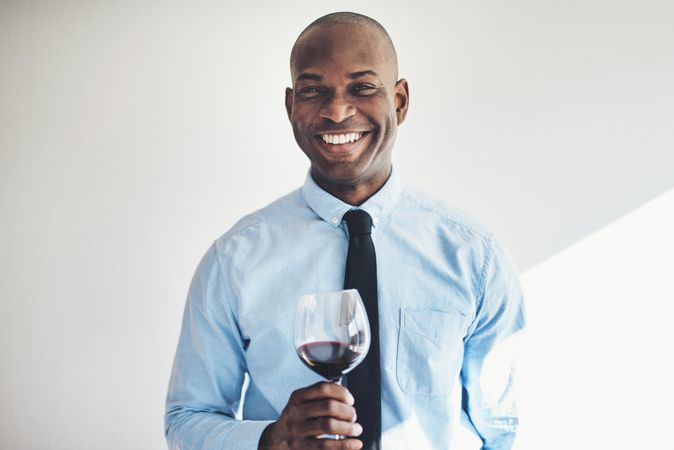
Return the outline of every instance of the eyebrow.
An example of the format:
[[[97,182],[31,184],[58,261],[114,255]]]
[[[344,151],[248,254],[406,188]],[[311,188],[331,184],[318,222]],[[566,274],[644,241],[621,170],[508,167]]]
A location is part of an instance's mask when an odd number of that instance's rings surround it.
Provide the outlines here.
[[[350,75],[350,78],[353,80],[369,75],[377,77],[378,75],[377,73],[371,70],[365,70],[363,71],[355,72]]]
[[[298,75],[296,81],[309,80],[315,81],[319,82],[322,81],[322,77],[318,74],[305,72]],[[353,80],[364,77],[369,75],[377,77],[378,75],[377,73],[371,70],[363,70],[365,71],[354,72],[348,76]]]
[[[307,80],[311,80],[319,82],[323,79],[320,75],[312,73],[302,73],[297,77],[296,81]]]

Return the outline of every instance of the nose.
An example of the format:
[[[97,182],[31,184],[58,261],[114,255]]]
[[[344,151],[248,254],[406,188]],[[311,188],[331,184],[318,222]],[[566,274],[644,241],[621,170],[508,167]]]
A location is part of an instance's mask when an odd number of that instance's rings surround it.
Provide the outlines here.
[[[321,117],[329,120],[335,123],[340,123],[356,114],[356,108],[343,94],[335,93],[327,97],[319,113]]]

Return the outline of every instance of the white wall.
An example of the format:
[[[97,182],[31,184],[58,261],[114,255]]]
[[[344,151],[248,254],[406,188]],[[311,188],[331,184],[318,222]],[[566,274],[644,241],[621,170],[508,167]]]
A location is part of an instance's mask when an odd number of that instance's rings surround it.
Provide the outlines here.
[[[519,362],[522,433],[517,450],[618,449],[641,449],[672,448],[667,434],[672,422],[671,406],[674,402],[674,366],[672,362],[674,295],[674,265],[671,258],[674,251],[674,188],[613,223],[596,232],[528,271],[522,278],[527,295],[529,327]]]
[[[163,402],[188,283],[204,249],[242,215],[265,204],[302,183],[307,163],[296,147],[283,108],[283,91],[289,80],[287,57],[295,37],[308,22],[338,6],[328,2],[156,2],[0,1],[0,399],[0,447],[4,449],[163,448]],[[523,270],[540,263],[583,237],[674,186],[674,4],[668,1],[612,1],[554,2],[533,0],[504,2],[341,2],[337,8],[371,14],[388,28],[398,48],[402,74],[411,84],[411,110],[400,130],[395,162],[405,179],[478,216],[507,243]],[[532,300],[532,310],[552,307],[558,299],[542,287]],[[559,271],[555,278],[574,285],[576,273]],[[634,262],[634,277],[645,277],[650,271]],[[562,374],[549,374],[551,386],[562,382]],[[536,378],[532,383],[542,390],[549,386]],[[543,313],[539,329],[552,319]]]

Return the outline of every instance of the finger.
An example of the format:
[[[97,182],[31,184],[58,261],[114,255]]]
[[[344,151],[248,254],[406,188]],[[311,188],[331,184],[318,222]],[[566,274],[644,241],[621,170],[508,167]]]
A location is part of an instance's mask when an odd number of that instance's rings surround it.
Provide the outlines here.
[[[302,437],[314,436],[319,436],[325,434],[348,436],[359,436],[363,430],[361,424],[344,421],[329,417],[320,417],[322,418],[312,419],[304,423],[301,428]]]
[[[291,396],[291,400],[303,402],[315,400],[332,398],[352,406],[354,403],[354,399],[350,392],[343,386],[336,383],[326,382],[320,382],[313,385],[297,390]]]
[[[323,399],[321,400],[309,401],[302,404],[301,407],[303,416],[309,419],[321,417],[332,417],[341,420],[351,422],[355,422],[356,418],[356,412],[355,408],[344,403],[333,399]]]

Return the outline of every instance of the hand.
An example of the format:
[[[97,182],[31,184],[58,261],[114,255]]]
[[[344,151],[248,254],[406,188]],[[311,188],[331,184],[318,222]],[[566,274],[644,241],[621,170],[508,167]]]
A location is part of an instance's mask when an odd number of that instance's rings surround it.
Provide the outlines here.
[[[335,450],[342,449],[356,450],[362,448],[362,442],[352,437],[337,440],[331,439],[317,439],[317,436],[324,434],[334,434],[346,436],[359,436],[362,432],[361,424],[355,423],[356,413],[353,407],[354,399],[347,389],[336,383],[320,382],[310,386],[294,391],[289,398],[288,402],[277,421],[269,425],[263,432],[257,450],[331,449]]]

